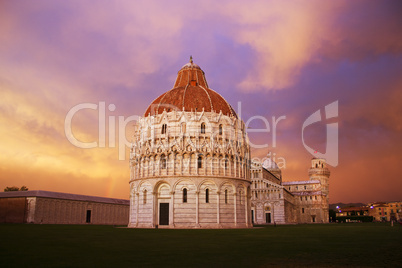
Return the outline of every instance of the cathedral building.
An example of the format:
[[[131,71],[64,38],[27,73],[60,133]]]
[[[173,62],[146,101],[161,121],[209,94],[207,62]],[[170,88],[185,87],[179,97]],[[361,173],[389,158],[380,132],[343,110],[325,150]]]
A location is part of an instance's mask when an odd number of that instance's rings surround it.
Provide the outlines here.
[[[173,88],[159,96],[149,105],[144,114],[136,123],[134,136],[130,151],[130,205],[129,228],[249,228],[255,224],[313,222],[328,222],[328,182],[329,172],[323,159],[313,159],[309,181],[295,182],[282,182],[281,170],[275,165],[268,166],[251,162],[250,147],[244,123],[225,99],[209,87],[203,70],[191,60],[186,64],[179,70]]]
[[[329,180],[330,172],[326,165],[325,159],[313,158],[311,161],[311,166],[309,170],[309,180],[299,181],[282,181],[282,175],[280,170],[274,161],[268,159],[262,163],[252,163],[251,173],[252,187],[251,185],[252,218],[253,224],[265,224],[318,223],[328,223],[329,219]]]

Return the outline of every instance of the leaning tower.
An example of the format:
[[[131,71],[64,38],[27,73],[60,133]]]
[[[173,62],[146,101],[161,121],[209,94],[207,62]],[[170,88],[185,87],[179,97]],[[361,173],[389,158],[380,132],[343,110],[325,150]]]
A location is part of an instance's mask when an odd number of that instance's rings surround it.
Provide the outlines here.
[[[326,214],[325,219],[329,219],[329,180],[330,172],[327,166],[325,159],[321,158],[313,158],[311,161],[311,166],[309,170],[309,174],[310,180],[319,180],[321,184],[321,191],[322,195],[326,197],[323,201],[322,206],[323,209],[325,213]]]

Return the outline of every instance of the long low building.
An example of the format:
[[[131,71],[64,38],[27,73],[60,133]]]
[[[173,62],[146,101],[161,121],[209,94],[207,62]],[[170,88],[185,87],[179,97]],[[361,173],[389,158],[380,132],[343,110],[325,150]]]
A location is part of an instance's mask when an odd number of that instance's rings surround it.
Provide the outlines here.
[[[84,224],[127,225],[129,217],[129,200],[90,196],[65,193],[36,190],[37,191],[26,191],[4,192],[0,193],[0,223],[23,223],[46,224]]]

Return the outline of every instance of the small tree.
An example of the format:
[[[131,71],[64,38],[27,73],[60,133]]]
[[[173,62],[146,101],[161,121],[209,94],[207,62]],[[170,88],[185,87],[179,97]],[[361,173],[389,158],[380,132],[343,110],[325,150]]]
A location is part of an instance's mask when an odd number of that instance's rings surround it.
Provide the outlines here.
[[[6,187],[4,190],[4,192],[15,191],[19,191],[19,188],[15,186],[10,186],[12,187]]]
[[[4,192],[17,191],[28,191],[28,188],[26,186],[22,186],[21,188],[14,186],[10,186],[12,187],[8,187],[4,188]]]

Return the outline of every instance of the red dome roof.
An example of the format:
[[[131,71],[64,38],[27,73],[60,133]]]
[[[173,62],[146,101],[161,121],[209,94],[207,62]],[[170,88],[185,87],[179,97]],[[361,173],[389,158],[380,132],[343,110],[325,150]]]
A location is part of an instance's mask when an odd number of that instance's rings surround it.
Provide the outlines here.
[[[225,115],[238,117],[237,116],[234,110],[230,105],[221,95],[209,88],[204,73],[199,66],[193,63],[192,58],[190,58],[190,62],[183,66],[180,70],[173,88],[165,93],[161,95],[152,102],[147,109],[144,115],[145,116],[161,113],[165,110],[168,112],[175,110],[180,111],[184,110],[188,112],[195,111],[201,112],[202,111],[209,112],[213,111],[217,113],[221,112]]]

